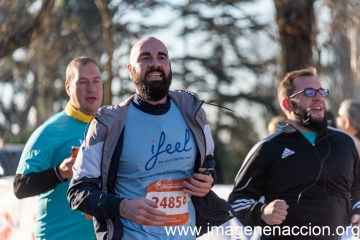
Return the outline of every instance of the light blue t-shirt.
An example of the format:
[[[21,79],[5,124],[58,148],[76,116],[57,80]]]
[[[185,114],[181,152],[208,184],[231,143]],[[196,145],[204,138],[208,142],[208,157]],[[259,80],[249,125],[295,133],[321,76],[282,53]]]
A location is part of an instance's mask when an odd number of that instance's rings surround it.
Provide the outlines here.
[[[80,146],[84,138],[84,131],[87,123],[80,122],[66,115],[65,112],[60,112],[50,118],[33,133],[27,142],[22,154],[16,173],[19,174],[26,174],[45,171],[61,163],[64,159],[70,157],[71,146]],[[60,183],[54,188],[38,195],[37,213],[34,233],[36,239],[42,239],[53,240],[57,239],[66,240],[66,239],[87,240],[96,239],[92,219],[86,219],[85,214],[79,211],[72,211],[66,199],[66,194],[70,181]]]
[[[170,111],[162,115],[153,115],[145,113],[130,105],[126,119],[124,141],[122,153],[120,160],[115,188],[117,196],[129,199],[142,198],[146,197],[158,203],[159,210],[167,212],[167,215],[183,216],[184,207],[186,202],[187,206],[185,210],[189,213],[185,224],[175,225],[186,228],[188,226],[194,228],[195,224],[195,212],[194,207],[189,196],[180,190],[174,190],[181,185],[184,180],[192,177],[197,151],[197,147],[193,136],[179,110],[172,101]],[[124,225],[124,232],[123,239],[195,239],[196,235],[188,234],[187,236],[173,235],[166,234],[166,227],[145,226],[137,224],[126,219],[120,218]]]

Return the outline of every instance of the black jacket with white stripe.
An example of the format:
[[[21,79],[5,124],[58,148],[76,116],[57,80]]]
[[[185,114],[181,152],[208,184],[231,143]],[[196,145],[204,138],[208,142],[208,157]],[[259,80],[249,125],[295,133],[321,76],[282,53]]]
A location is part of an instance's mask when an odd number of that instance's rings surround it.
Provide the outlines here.
[[[360,175],[359,156],[352,138],[346,134],[330,127],[318,133],[314,144],[310,143],[301,133],[289,124],[278,124],[276,132],[255,145],[249,153],[236,177],[234,189],[229,197],[229,201],[232,205],[241,223],[246,226],[266,226],[267,224],[261,220],[261,212],[265,205],[277,199],[285,200],[289,206],[286,218],[280,226],[328,226],[331,230],[331,236],[336,227],[349,225],[352,214],[360,214]],[[274,238],[276,236],[267,237],[263,235],[262,239]],[[325,239],[338,239],[338,237],[325,237]],[[264,203],[258,201],[264,195]]]

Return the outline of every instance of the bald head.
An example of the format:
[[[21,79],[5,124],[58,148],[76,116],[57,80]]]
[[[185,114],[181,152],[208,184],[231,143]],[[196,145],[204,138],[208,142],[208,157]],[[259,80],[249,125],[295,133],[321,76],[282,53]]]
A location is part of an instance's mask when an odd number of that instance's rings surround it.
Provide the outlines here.
[[[137,61],[140,56],[140,54],[151,54],[150,50],[153,50],[158,51],[158,54],[165,55],[169,60],[168,51],[165,45],[158,39],[154,37],[147,37],[140,40],[132,47],[130,55],[130,64],[132,64],[136,61]]]

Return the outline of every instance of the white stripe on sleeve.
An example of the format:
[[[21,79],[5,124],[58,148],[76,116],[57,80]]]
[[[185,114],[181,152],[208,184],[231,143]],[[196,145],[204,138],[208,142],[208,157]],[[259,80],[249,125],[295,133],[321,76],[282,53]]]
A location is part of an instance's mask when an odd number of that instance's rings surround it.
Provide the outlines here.
[[[83,144],[79,151],[78,155],[75,162],[73,166],[73,176],[74,180],[77,180],[83,177],[94,178],[96,178],[100,176],[101,163],[102,156],[103,142],[100,142],[85,149],[84,150]]]
[[[239,211],[247,208],[254,204],[256,201],[252,199],[239,199],[235,201],[232,205],[233,209],[237,212]]]
[[[356,208],[360,208],[360,201],[359,201],[355,204],[354,205],[352,209],[354,210]]]

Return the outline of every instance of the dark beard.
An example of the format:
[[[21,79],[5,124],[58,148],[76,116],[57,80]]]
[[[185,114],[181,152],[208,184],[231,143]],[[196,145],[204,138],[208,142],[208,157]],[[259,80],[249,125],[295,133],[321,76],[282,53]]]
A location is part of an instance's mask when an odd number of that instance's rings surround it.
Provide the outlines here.
[[[167,77],[164,72],[160,69],[151,69],[145,73],[144,78],[141,77],[141,73],[136,73],[134,69],[132,69],[131,72],[132,78],[137,88],[138,92],[138,93],[143,99],[147,100],[158,101],[162,99],[168,94],[169,88],[171,84],[172,78],[172,73],[171,68]],[[162,76],[163,76],[163,80],[159,81],[146,81],[147,75],[155,71],[160,72],[161,72]]]
[[[296,117],[298,123],[310,130],[317,132],[318,132],[326,128],[327,128],[328,124],[325,116],[321,119],[316,119],[310,116],[308,116],[308,112],[306,110],[302,109],[298,106],[295,105],[294,109],[293,107],[293,111]]]

